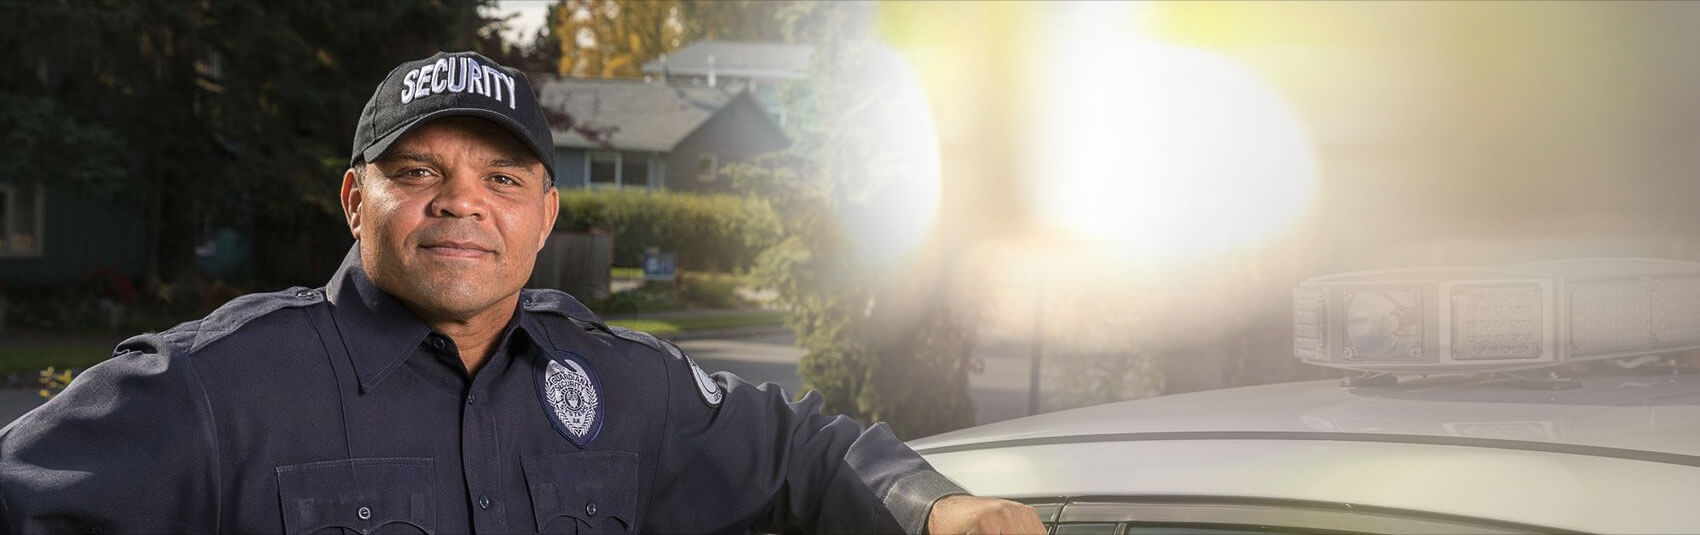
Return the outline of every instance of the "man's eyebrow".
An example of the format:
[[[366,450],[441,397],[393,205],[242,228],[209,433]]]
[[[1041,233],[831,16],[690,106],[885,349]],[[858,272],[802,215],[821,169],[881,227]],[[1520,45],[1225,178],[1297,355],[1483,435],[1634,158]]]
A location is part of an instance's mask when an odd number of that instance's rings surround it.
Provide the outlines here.
[[[486,164],[491,167],[514,168],[529,168],[530,164],[518,158],[503,157],[487,160]]]
[[[438,159],[432,155],[413,152],[392,152],[379,159],[377,163],[383,163],[397,160],[401,160],[421,163],[436,164]]]

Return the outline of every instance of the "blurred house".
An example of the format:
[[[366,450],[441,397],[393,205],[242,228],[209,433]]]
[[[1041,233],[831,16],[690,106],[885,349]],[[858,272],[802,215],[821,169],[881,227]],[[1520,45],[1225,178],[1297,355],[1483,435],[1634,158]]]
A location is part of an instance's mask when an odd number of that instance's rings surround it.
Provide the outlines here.
[[[789,143],[776,119],[767,113],[748,90],[702,85],[647,84],[641,81],[538,77],[539,101],[551,112],[556,154],[556,183],[561,187],[631,187],[693,192],[730,192],[732,187],[719,172],[724,165],[787,147]],[[606,133],[594,139],[585,136],[586,130]],[[569,117],[579,128],[563,122],[560,117]]]
[[[647,80],[673,85],[718,87],[749,90],[760,104],[784,124],[784,115],[777,98],[777,90],[783,84],[808,77],[813,47],[802,45],[704,40],[691,43],[644,64],[642,68]]]
[[[12,181],[0,177],[0,287],[29,286],[69,282],[87,278],[96,270],[121,273],[135,280],[143,279],[147,256],[146,223],[137,205],[122,199],[100,199],[65,188],[37,182]],[[252,253],[252,238],[247,232],[225,227],[206,227],[201,229],[195,251],[194,269],[201,274],[224,278],[237,276],[246,267]]]
[[[10,286],[73,281],[93,268],[109,268],[134,276],[141,273],[145,259],[142,218],[136,208],[118,203],[102,202],[42,183],[0,179],[0,283]]]

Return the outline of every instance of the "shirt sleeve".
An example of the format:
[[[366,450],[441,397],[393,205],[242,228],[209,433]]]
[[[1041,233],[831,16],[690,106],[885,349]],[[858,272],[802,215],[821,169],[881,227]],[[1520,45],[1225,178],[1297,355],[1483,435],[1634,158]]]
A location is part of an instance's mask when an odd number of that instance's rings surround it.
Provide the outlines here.
[[[131,533],[204,533],[216,531],[217,459],[207,401],[186,358],[173,358],[162,351],[166,345],[155,335],[126,341],[116,356],[83,372],[59,395],[0,430],[0,510],[8,533],[118,532]]]
[[[932,469],[929,464],[899,440],[883,422],[865,428],[847,417],[819,415],[822,396],[814,392],[793,403],[776,384],[753,385],[730,373],[705,374],[673,347],[674,357],[667,359],[668,421],[655,488],[643,532],[745,532],[752,528],[774,532],[841,533],[922,533],[931,506],[938,498],[967,492]],[[719,519],[705,526],[702,519]]]

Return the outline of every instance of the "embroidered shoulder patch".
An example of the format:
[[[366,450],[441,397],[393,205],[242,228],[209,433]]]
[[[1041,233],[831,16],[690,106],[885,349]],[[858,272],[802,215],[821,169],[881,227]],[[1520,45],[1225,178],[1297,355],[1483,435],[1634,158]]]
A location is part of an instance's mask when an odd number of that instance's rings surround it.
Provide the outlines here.
[[[691,369],[700,397],[711,407],[719,407],[724,399],[724,393],[719,384],[692,359],[686,356],[685,360]]]
[[[536,386],[544,411],[557,431],[580,448],[586,447],[598,434],[603,424],[605,412],[599,382],[590,366],[578,356],[568,352],[557,352],[553,357],[541,356],[545,361],[537,373]]]

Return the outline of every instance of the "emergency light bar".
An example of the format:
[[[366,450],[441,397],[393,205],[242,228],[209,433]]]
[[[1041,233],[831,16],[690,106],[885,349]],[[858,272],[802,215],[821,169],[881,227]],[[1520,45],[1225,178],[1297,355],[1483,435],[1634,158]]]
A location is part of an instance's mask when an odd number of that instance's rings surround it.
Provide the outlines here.
[[[1577,361],[1656,355],[1700,348],[1700,263],[1657,259],[1579,259],[1494,268],[1424,268],[1356,272],[1313,278],[1294,290],[1294,356],[1307,363],[1354,370],[1395,372],[1504,371],[1542,367]]]

